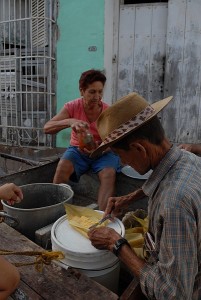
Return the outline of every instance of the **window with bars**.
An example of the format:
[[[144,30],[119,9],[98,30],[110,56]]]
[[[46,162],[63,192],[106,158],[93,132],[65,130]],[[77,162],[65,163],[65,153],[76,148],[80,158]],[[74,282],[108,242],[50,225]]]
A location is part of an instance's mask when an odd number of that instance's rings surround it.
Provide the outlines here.
[[[43,134],[43,127],[46,121],[50,119],[55,112],[52,111],[55,106],[55,65],[56,23],[55,25],[57,2],[56,0],[0,0],[0,143],[20,146],[51,147],[55,144],[54,138]]]
[[[47,17],[47,2],[43,0],[37,0],[39,1],[34,0],[36,1],[32,1],[31,8],[32,24],[31,28],[32,32],[32,43],[34,47],[43,47],[48,45],[48,31],[46,19]]]
[[[160,0],[156,1],[152,0],[125,0],[123,1],[125,5],[128,4],[138,4],[142,3],[140,4],[147,3],[157,3],[164,2],[162,3],[166,2],[167,4],[168,0]]]

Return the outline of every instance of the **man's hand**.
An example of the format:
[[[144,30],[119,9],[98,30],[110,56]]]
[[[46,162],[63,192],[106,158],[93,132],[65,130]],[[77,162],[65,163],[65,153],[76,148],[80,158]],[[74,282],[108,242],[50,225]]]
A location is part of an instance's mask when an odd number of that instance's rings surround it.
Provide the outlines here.
[[[107,227],[100,227],[90,230],[89,229],[88,235],[91,242],[94,247],[100,250],[106,249],[107,250],[112,251],[115,243],[121,237],[114,229]]]
[[[129,195],[125,195],[125,196],[116,197],[112,197],[108,198],[108,201],[107,206],[104,213],[104,217],[109,214],[111,214],[113,217],[118,216],[122,214],[122,210],[128,207],[129,203]]]
[[[126,209],[131,202],[136,201],[140,199],[145,196],[146,196],[142,190],[143,189],[139,189],[135,191],[134,192],[127,195],[122,196],[118,197],[111,197],[108,199],[108,203],[104,213],[104,217],[105,216],[109,214],[112,214],[112,216],[118,216],[122,214],[122,210]]]
[[[193,145],[191,144],[180,144],[178,147],[181,149],[191,152],[193,152],[192,149],[193,151],[192,147],[193,149]]]
[[[0,198],[7,201],[9,205],[13,205],[15,202],[18,203],[23,199],[23,194],[21,188],[17,186],[13,183],[9,183],[2,185],[0,188]]]
[[[180,144],[178,147],[181,149],[183,149],[187,151],[191,152],[199,156],[201,156],[201,144]]]

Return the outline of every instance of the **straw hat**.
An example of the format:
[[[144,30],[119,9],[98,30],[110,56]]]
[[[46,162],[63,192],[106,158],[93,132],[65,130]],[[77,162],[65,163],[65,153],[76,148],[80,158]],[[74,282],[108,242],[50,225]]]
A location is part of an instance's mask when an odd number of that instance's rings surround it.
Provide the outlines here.
[[[91,157],[94,157],[103,152],[107,148],[141,126],[150,120],[155,116],[172,100],[172,96],[156,102],[150,105],[146,100],[137,93],[133,92],[123,97],[111,106],[101,113],[97,121],[97,128],[100,136],[102,140],[102,142],[98,148],[92,152]]]

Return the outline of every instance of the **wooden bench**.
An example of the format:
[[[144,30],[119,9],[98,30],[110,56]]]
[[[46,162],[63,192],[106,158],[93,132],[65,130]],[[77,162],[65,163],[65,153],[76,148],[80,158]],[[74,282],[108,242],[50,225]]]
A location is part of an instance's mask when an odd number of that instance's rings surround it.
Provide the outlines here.
[[[101,299],[109,299],[113,300],[118,299],[118,296],[112,292],[85,275],[72,268],[67,270],[64,269],[52,262],[51,265],[45,265],[41,273],[37,271],[34,266],[25,266],[19,267],[21,278],[20,284],[15,293],[10,296],[9,299],[22,300],[40,300],[43,299],[54,300],[70,299],[68,300]],[[4,223],[0,223],[0,237],[1,249],[16,251],[43,251],[44,249],[37,245],[15,230]],[[6,259],[13,263],[19,262],[21,263],[33,261],[34,258],[29,256],[7,255]]]

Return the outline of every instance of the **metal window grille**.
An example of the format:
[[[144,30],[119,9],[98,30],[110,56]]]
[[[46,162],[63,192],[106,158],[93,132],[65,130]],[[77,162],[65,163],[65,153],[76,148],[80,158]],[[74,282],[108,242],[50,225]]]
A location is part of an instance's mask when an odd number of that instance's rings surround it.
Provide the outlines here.
[[[145,4],[150,3],[157,3],[164,2],[168,2],[168,0],[121,0],[121,4],[126,4],[124,5],[129,4],[140,4],[147,3]]]
[[[52,147],[56,144],[53,138],[43,133],[43,127],[46,121],[50,119],[55,112],[55,55],[56,33],[57,28],[55,22],[57,11],[57,0],[0,0],[0,144],[34,147]]]

